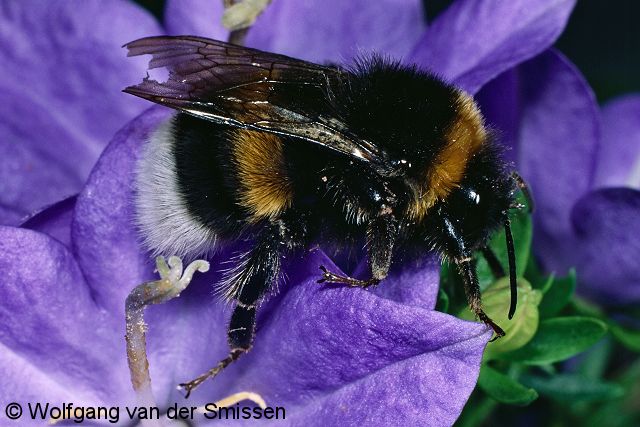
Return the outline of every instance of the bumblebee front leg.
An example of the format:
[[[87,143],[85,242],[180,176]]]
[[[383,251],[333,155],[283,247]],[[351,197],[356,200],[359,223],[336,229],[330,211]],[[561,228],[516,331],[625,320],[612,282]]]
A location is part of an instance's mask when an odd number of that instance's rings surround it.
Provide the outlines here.
[[[179,385],[188,397],[193,390],[209,378],[213,378],[242,355],[250,350],[255,336],[256,312],[258,302],[276,280],[280,271],[282,246],[280,237],[270,232],[265,232],[253,249],[243,255],[238,265],[228,273],[224,284],[226,297],[235,299],[236,303],[229,325],[227,334],[230,351],[227,357],[223,359],[214,367],[191,381]]]
[[[376,285],[387,277],[391,264],[394,246],[396,241],[398,224],[392,212],[390,211],[384,211],[370,222],[367,228],[367,236],[368,259],[372,277],[367,280],[361,280],[345,276],[341,276],[328,271],[324,266],[319,266],[323,273],[323,278],[317,281],[319,283],[343,283],[355,287],[367,287],[372,285]]]
[[[472,258],[469,256],[468,256],[454,260],[463,279],[465,292],[470,309],[478,318],[481,321],[492,328],[497,338],[505,335],[504,330],[499,326],[486,314],[482,308],[481,294],[477,276]]]
[[[483,310],[482,305],[481,293],[474,260],[471,254],[467,249],[463,237],[456,229],[453,224],[448,218],[444,218],[444,228],[450,236],[450,246],[451,257],[457,265],[459,273],[463,280],[464,288],[469,307],[479,320],[492,328],[497,338],[505,335],[504,330],[493,321]]]

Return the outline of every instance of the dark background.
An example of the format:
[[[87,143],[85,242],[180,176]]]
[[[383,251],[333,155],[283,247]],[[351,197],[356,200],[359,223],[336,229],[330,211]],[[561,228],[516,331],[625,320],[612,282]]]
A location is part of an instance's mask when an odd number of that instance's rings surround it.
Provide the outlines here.
[[[579,0],[565,31],[556,44],[559,49],[575,63],[585,76],[601,102],[628,92],[640,92],[640,0],[615,0],[611,1],[595,0]],[[424,0],[426,18],[431,21],[454,0]],[[133,0],[149,10],[161,20],[164,7],[164,0]]]

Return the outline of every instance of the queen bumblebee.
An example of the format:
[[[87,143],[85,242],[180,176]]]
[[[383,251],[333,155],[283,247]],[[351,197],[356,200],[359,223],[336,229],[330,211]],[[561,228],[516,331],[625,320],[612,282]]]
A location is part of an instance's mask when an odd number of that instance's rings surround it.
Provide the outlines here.
[[[358,61],[352,67],[324,66],[284,56],[199,37],[147,37],[127,44],[129,56],[152,54],[149,68],[168,68],[169,76],[164,83],[148,78],[124,91],[180,111],[155,132],[145,148],[137,176],[137,221],[147,247],[157,253],[194,257],[205,254],[221,242],[247,237],[253,242],[218,286],[225,299],[235,303],[228,330],[230,354],[211,370],[183,386],[188,393],[206,379],[215,375],[250,349],[254,338],[257,305],[277,283],[283,257],[316,243],[344,246],[365,242],[371,277],[365,280],[338,275],[322,267],[321,281],[360,287],[375,285],[386,278],[395,254],[434,251],[457,265],[471,310],[500,337],[505,332],[484,313],[472,253],[485,249],[490,235],[502,226],[506,231],[512,292],[511,317],[516,307],[514,254],[508,215],[521,181],[509,172],[475,102],[469,95],[424,71],[376,56]]]

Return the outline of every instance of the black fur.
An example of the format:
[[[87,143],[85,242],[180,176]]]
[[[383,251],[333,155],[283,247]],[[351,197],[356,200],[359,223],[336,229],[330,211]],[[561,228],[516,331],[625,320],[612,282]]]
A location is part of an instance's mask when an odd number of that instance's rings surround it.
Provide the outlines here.
[[[433,248],[451,259],[463,257],[459,244],[447,230],[446,220],[449,220],[456,230],[456,236],[462,240],[468,253],[481,249],[495,231],[504,225],[509,207],[513,202],[514,184],[507,174],[497,146],[489,140],[478,153],[471,159],[466,168],[464,177],[458,188],[451,192],[447,198],[434,206],[425,221],[416,227],[420,230],[414,233],[420,238],[418,245],[425,241]]]
[[[304,219],[304,233],[296,237],[300,246],[318,242],[340,247],[346,242],[361,242],[367,230],[366,224],[373,220],[384,207],[392,208],[396,219],[402,223],[402,213],[411,202],[408,181],[422,179],[446,143],[445,134],[456,117],[457,91],[430,74],[375,58],[368,62],[361,62],[351,70],[341,86],[333,89],[331,101],[336,114],[359,136],[373,141],[396,171],[393,176],[383,177],[363,163],[320,146],[283,136],[286,173],[293,184],[295,216],[293,220],[300,229],[300,219]],[[230,146],[233,142],[228,127],[180,113],[176,123],[175,153],[179,172],[179,186],[190,213],[224,237],[241,237],[243,232],[256,233],[254,228],[247,228],[248,214],[240,207],[237,176]],[[449,256],[457,256],[457,249],[445,236],[443,219],[450,218],[471,250],[478,249],[504,221],[504,214],[513,200],[513,183],[507,174],[497,146],[491,140],[469,161],[461,185],[444,200],[433,207],[425,220],[419,224],[404,223],[397,244],[424,248],[425,244]],[[474,193],[480,197],[479,204],[475,204]],[[375,236],[367,239],[375,244]]]
[[[447,144],[446,135],[457,116],[459,92],[430,74],[375,58],[342,73],[325,92],[306,91],[321,98],[300,100],[299,105],[318,103],[321,114],[330,114],[345,124],[352,133],[374,144],[381,154],[385,167],[378,167],[342,153],[290,136],[283,136],[284,173],[293,184],[293,200],[290,209],[276,219],[265,219],[256,224],[241,206],[237,173],[232,153],[230,132],[244,131],[181,113],[176,122],[174,152],[179,171],[178,180],[181,195],[190,213],[204,225],[224,237],[254,239],[254,249],[241,256],[241,263],[227,275],[225,290],[228,297],[238,302],[230,324],[229,338],[232,354],[222,362],[224,366],[250,348],[255,328],[255,306],[279,277],[281,256],[316,243],[330,247],[345,247],[366,242],[372,278],[364,281],[341,277],[325,272],[325,280],[365,287],[385,279],[396,252],[436,250],[444,257],[459,261],[461,272],[468,277],[467,292],[471,306],[480,318],[500,333],[500,329],[482,312],[475,271],[468,260],[474,251],[483,247],[493,232],[505,222],[507,211],[513,200],[514,184],[507,174],[498,149],[490,140],[468,163],[458,188],[430,209],[423,221],[408,220],[406,212],[414,197],[410,188],[425,177],[434,160]],[[202,382],[200,377],[187,385],[189,390]]]
[[[176,117],[173,131],[175,138],[173,149],[176,164],[179,192],[190,214],[204,225],[213,229],[221,236],[231,238],[237,236],[247,219],[246,213],[239,209],[235,195],[237,185],[236,176],[229,146],[231,142],[228,136],[228,129],[185,114],[180,114]]]
[[[420,175],[432,165],[434,159],[447,142],[443,136],[456,116],[455,102],[458,96],[457,90],[432,74],[419,70],[414,66],[407,66],[376,56],[369,59],[362,58],[350,69],[346,83],[335,90],[336,97],[335,106],[338,113],[355,133],[374,142],[383,149],[386,161],[412,177]],[[406,165],[399,163],[401,159],[410,160],[411,168]]]

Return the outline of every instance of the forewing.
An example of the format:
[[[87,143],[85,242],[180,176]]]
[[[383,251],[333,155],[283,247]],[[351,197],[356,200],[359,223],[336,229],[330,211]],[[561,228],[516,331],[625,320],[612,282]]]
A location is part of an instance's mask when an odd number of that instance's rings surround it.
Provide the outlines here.
[[[222,124],[282,134],[313,142],[362,160],[379,163],[380,157],[374,145],[353,135],[337,116],[333,107],[332,87],[339,84],[344,77],[338,68],[326,67],[285,56],[234,45],[219,41],[189,36],[144,38],[127,44],[129,56],[152,54],[149,69],[164,67],[170,71],[167,81],[161,82],[147,78],[140,84],[126,88],[125,92]]]

